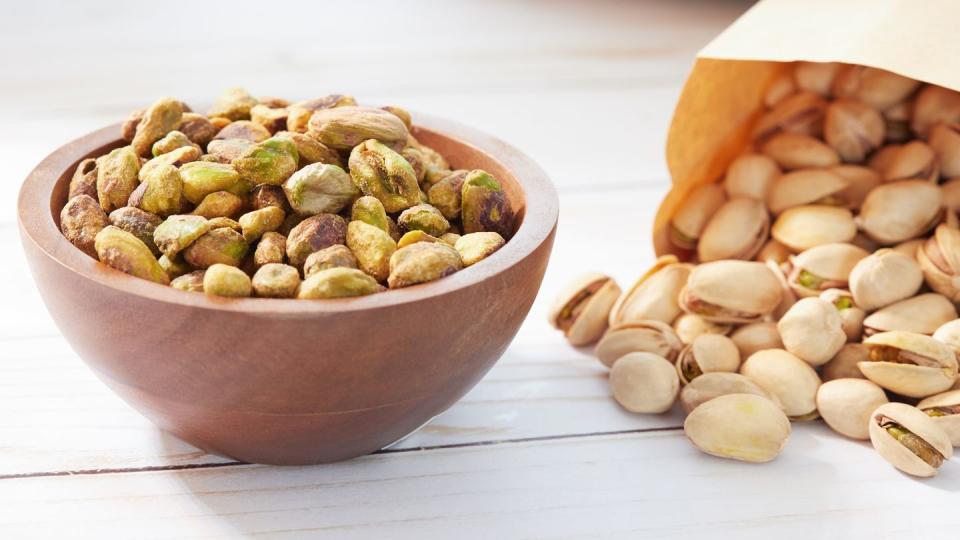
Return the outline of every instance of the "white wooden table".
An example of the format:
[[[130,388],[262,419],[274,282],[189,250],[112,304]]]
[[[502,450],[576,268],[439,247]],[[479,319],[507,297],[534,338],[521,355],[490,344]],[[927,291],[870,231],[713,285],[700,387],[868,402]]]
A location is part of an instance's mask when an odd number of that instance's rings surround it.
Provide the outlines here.
[[[956,538],[959,525],[960,467],[949,463],[937,480],[919,482],[894,472],[864,444],[839,439],[818,423],[797,425],[785,452],[772,464],[752,466],[699,455],[683,438],[681,415],[639,416],[625,413],[610,398],[604,369],[584,351],[573,350],[545,324],[545,310],[556,290],[581,269],[603,269],[626,285],[651,263],[650,229],[655,209],[668,184],[662,149],[673,104],[696,51],[748,6],[743,0],[664,2],[402,2],[355,3],[169,2],[140,7],[131,2],[16,3],[0,19],[0,158],[5,174],[0,186],[0,323],[0,538],[175,538],[264,536],[282,538],[662,538]],[[530,317],[498,365],[462,401],[390,450],[338,465],[290,468],[244,465],[204,453],[158,430],[112,394],[92,375],[61,337],[40,302],[20,251],[13,208],[20,181],[35,163],[61,143],[123,117],[127,111],[165,94],[199,102],[234,84],[258,93],[303,98],[335,91],[349,92],[370,103],[394,103],[456,119],[506,139],[530,154],[551,174],[561,193],[561,225],[550,268]]]

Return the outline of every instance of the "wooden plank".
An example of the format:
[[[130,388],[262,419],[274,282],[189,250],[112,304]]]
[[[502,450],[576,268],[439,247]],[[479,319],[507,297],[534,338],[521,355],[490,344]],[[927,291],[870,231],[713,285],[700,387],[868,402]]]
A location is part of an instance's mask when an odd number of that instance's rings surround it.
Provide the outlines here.
[[[817,423],[797,425],[784,453],[772,463],[756,466],[700,455],[678,431],[560,440],[379,455],[331,466],[294,468],[246,466],[153,473],[0,480],[0,533],[7,538],[46,538],[86,536],[101,538],[213,538],[261,535],[273,538],[468,538],[739,538],[950,538],[959,524],[954,511],[959,469],[949,463],[936,480],[909,480],[882,461],[867,444],[842,440]]]

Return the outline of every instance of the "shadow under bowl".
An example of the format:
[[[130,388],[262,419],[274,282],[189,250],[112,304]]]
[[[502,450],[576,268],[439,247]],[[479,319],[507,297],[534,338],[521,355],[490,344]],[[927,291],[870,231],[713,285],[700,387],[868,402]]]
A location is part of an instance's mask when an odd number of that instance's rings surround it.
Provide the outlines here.
[[[420,115],[422,123],[412,130],[417,139],[441,152],[456,169],[485,169],[499,179],[518,216],[514,236],[502,249],[480,263],[435,282],[364,297],[339,300],[229,299],[184,292],[124,274],[94,260],[69,243],[59,232],[59,211],[65,202],[70,179],[78,162],[122,145],[119,124],[103,128],[61,147],[41,162],[25,180],[18,199],[18,218],[22,243],[37,286],[52,317],[74,350],[111,389],[161,428],[206,451],[247,462],[277,464],[307,464],[336,461],[371,453],[405,436],[454,403],[481,379],[510,344],[535,299],[549,258],[558,219],[558,195],[544,172],[521,152],[492,137],[445,120]]]

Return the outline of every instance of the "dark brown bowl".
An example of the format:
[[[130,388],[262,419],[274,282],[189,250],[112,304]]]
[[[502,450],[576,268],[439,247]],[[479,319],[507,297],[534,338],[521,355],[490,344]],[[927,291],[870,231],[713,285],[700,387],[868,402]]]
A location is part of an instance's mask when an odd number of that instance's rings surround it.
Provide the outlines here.
[[[18,216],[22,242],[37,286],[54,320],[73,348],[109,387],[162,428],[203,449],[243,461],[276,464],[306,464],[341,460],[373,452],[407,435],[454,403],[482,378],[511,342],[537,294],[550,254],[558,216],[557,193],[543,171],[522,153],[497,139],[448,121],[423,116],[414,133],[419,140],[443,153],[456,168],[483,168],[499,179],[519,215],[515,235],[502,249],[478,264],[435,282],[360,298],[333,300],[225,299],[184,292],[121,273],[85,255],[61,236],[58,217],[77,162],[121,145],[119,123],[91,133],[56,150],[32,171],[20,189]]]

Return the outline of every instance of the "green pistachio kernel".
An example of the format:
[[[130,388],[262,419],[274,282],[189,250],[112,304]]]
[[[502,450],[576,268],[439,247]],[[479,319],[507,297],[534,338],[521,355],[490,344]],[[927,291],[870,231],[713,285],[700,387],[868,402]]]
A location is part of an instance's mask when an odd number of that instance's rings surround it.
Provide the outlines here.
[[[144,166],[140,171],[139,175],[141,183],[131,195],[128,201],[129,205],[160,216],[168,216],[179,212],[183,195],[183,183],[178,169],[172,165],[164,163],[154,166]]]
[[[300,285],[300,276],[296,268],[283,264],[269,263],[259,268],[252,279],[252,284],[255,295],[259,297],[278,298],[291,298],[295,296]]]
[[[187,273],[175,278],[170,282],[170,286],[179,290],[190,292],[203,292],[203,282],[205,271],[203,270],[198,270]]]
[[[498,233],[506,239],[512,233],[513,219],[513,214],[509,201],[497,181],[487,172],[480,170],[474,170],[469,173],[464,181],[461,194],[462,204],[461,214],[464,233],[482,232],[486,231]]]
[[[246,213],[240,217],[239,222],[243,232],[243,237],[248,242],[253,242],[260,238],[263,233],[275,231],[282,225],[285,218],[285,213],[281,209],[274,206],[269,206],[264,208]]]
[[[499,233],[493,232],[477,232],[467,234],[460,237],[455,241],[454,247],[460,254],[465,267],[470,266],[486,258],[499,249],[505,244],[505,240]]]
[[[402,230],[407,231],[416,230],[420,230],[434,236],[439,236],[445,233],[449,228],[450,224],[438,209],[428,204],[418,204],[403,211],[398,218],[398,224]]]
[[[459,254],[455,249],[443,243],[418,242],[398,250],[391,256],[389,265],[390,269],[388,281],[390,288],[399,288],[435,280],[451,274],[463,268],[463,263]]]
[[[207,268],[215,264],[224,264],[232,266],[239,266],[249,250],[249,246],[242,235],[231,228],[221,227],[211,230],[197,239],[183,251],[183,257],[189,264],[196,268]]]
[[[401,211],[419,203],[421,193],[412,167],[402,156],[379,141],[370,139],[352,149],[349,160],[350,175],[357,187],[365,194],[378,198],[388,213]]]
[[[97,180],[96,184],[99,203],[105,212],[110,212],[115,209],[126,206],[130,196],[137,187],[140,167],[140,160],[131,146],[125,146],[114,150],[97,160]]]
[[[100,261],[118,270],[137,277],[163,284],[169,284],[169,277],[145,244],[133,235],[129,233],[111,225],[104,228],[95,237],[95,250]]]
[[[238,268],[223,264],[214,264],[207,269],[204,275],[203,282],[203,292],[208,295],[213,296],[236,297],[249,297],[252,293],[252,286],[251,279],[248,275]]]
[[[288,139],[280,137],[273,137],[257,144],[245,151],[237,158],[232,163],[242,178],[253,185],[262,184],[268,184],[277,185],[281,184],[297,170],[298,156],[295,145]]]
[[[184,111],[182,102],[171,98],[161,98],[147,109],[142,118],[136,126],[136,130],[131,145],[138,156],[149,156],[155,142],[161,139],[170,132],[177,129],[180,125]]]
[[[378,292],[381,288],[373,278],[360,270],[349,268],[338,267],[319,271],[312,274],[302,282],[297,297],[301,299],[325,299],[364,296]]]
[[[386,232],[390,233],[389,219],[383,206],[379,199],[371,196],[362,196],[353,203],[351,210],[351,221],[361,221],[381,229]]]
[[[188,201],[195,204],[200,204],[207,195],[215,192],[227,190],[237,184],[240,178],[238,172],[230,165],[212,162],[198,161],[185,164],[179,170],[183,184],[183,194]]]
[[[348,224],[346,236],[346,244],[356,258],[359,268],[379,281],[385,281],[389,275],[390,269],[390,259],[397,248],[397,244],[386,232],[379,228],[360,221],[352,221]]]
[[[314,215],[320,213],[336,213],[360,195],[350,176],[339,166],[320,163],[315,163],[303,167],[283,183],[283,190],[290,205],[296,213],[303,215]]]
[[[210,229],[210,224],[206,219],[200,216],[184,215],[174,215],[169,217],[156,227],[154,234],[154,242],[162,253],[172,258],[204,234]]]

